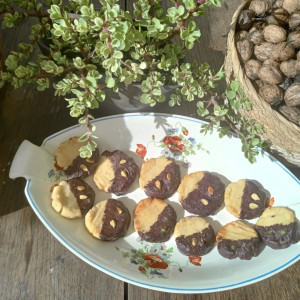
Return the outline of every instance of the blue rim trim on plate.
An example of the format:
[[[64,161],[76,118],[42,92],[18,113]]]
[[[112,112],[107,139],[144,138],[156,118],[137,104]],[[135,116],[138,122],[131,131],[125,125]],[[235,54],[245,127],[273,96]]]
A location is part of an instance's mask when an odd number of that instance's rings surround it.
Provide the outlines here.
[[[211,292],[231,289],[241,287],[249,283],[254,283],[260,280],[274,275],[300,259],[300,254],[296,255],[296,256],[280,266],[270,271],[247,280],[228,285],[210,288],[202,288],[196,289],[184,288],[186,289],[166,287],[157,285],[153,285],[126,277],[110,270],[93,261],[93,260],[84,255],[65,240],[50,224],[43,216],[35,204],[31,196],[29,189],[31,180],[28,180],[25,187],[25,193],[32,208],[46,227],[60,242],[76,255],[92,266],[118,279],[147,288],[154,288],[161,291],[178,292]],[[206,122],[188,117],[161,113],[132,113],[128,114],[115,115],[93,120],[93,124],[107,120],[119,118],[137,117],[143,117],[147,116],[151,117],[156,116],[161,116],[171,118],[180,119],[201,124],[205,124]],[[261,153],[266,156],[275,163],[300,185],[300,181],[283,165],[269,154],[258,148]],[[51,135],[43,141],[42,146],[45,146],[48,141],[58,136],[81,126],[78,124]]]

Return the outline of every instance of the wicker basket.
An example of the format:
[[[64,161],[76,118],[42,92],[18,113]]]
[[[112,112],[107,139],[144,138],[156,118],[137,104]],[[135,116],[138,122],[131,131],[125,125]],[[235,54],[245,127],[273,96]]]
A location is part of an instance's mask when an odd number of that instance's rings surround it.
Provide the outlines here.
[[[252,104],[253,108],[249,111],[243,110],[242,114],[254,119],[264,127],[264,134],[261,136],[266,140],[270,142],[270,149],[273,154],[282,158],[287,162],[294,166],[300,167],[300,127],[292,123],[286,119],[276,111],[272,109],[270,105],[263,100],[257,92],[251,82],[245,74],[240,62],[236,47],[235,39],[236,25],[238,17],[241,11],[247,7],[251,1],[244,1],[238,8],[234,14],[228,35],[227,46],[227,52],[225,62],[226,77],[228,82],[234,79],[239,81],[245,93]]]

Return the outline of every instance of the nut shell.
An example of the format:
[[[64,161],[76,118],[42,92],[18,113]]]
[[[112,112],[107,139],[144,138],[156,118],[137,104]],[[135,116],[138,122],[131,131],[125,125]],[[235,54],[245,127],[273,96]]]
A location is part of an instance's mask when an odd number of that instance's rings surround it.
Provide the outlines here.
[[[283,42],[275,45],[270,54],[270,58],[279,62],[287,61],[288,60],[293,58],[295,53],[295,51],[293,47],[289,44],[287,42]]]
[[[250,32],[249,33],[248,38],[254,45],[258,45],[263,43],[264,42],[265,42],[263,34],[264,33],[260,30],[254,30]]]
[[[300,106],[300,83],[294,83],[286,90],[284,98],[285,102],[288,106]]]
[[[297,12],[294,12],[290,15],[289,24],[290,29],[293,30],[300,25],[300,13],[299,11],[295,11]]]
[[[259,93],[263,100],[264,100],[272,106],[280,104],[283,100],[284,94],[283,95],[283,91],[281,88],[274,84],[268,84],[259,88]]]
[[[253,53],[253,47],[254,47],[252,42],[248,40],[243,40],[238,42],[237,43],[237,49],[241,57],[241,58],[244,62],[248,61],[251,57]]]
[[[264,61],[269,58],[273,50],[275,45],[271,43],[266,42],[260,45],[256,45],[254,48],[254,54],[258,60],[263,61]]]
[[[266,83],[271,84],[280,84],[283,80],[283,76],[280,70],[277,68],[271,65],[264,65],[259,69],[258,73],[258,77],[263,81]]]
[[[263,30],[264,39],[268,42],[276,44],[282,42],[283,42],[286,40],[286,36],[287,34],[286,30],[279,26],[271,24],[271,25],[266,26]]]
[[[300,109],[296,107],[286,106],[288,105],[284,105],[279,108],[280,113],[290,121],[298,125],[300,121]]]
[[[257,80],[258,78],[258,72],[262,65],[260,61],[252,59],[245,63],[245,72],[248,77],[249,78],[253,80]]]
[[[287,40],[287,41],[292,47],[296,49],[300,48],[300,31],[296,31],[289,33]]]
[[[294,60],[287,60],[289,61],[285,61],[280,64],[280,69],[285,76],[291,78],[295,77],[298,73],[298,71],[296,69],[296,61]]]
[[[250,3],[249,8],[249,9],[253,10],[256,16],[260,16],[265,14],[270,8],[270,4],[267,2],[258,0],[254,0]]]
[[[274,8],[271,15],[279,24],[283,25],[288,24],[290,15],[288,11],[285,9],[281,7],[282,8]]]

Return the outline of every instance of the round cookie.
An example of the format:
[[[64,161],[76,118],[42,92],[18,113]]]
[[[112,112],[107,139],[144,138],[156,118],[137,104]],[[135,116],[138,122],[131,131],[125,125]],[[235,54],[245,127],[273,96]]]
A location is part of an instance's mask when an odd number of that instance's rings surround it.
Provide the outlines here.
[[[178,189],[179,196],[179,200],[183,208],[187,211],[193,214],[203,217],[213,214],[216,210],[220,208],[224,200],[224,195],[225,187],[222,181],[215,175],[211,173],[207,172],[198,171],[198,172],[191,173],[183,177]]]
[[[267,197],[265,192],[253,181],[246,179],[242,179],[231,183],[226,187],[224,200],[226,208],[231,214],[238,218],[243,219],[251,219],[259,217],[261,215],[265,208]]]
[[[52,208],[62,216],[68,218],[75,218],[80,217],[86,214],[88,210],[92,208],[95,198],[95,192],[86,182],[79,178],[75,178],[64,181],[61,181],[58,185],[54,186],[51,196],[52,200]]]
[[[96,169],[99,158],[99,152],[98,148],[94,150],[90,158],[84,158],[80,157],[79,153],[79,149],[83,146],[87,144],[87,142],[78,142],[79,137],[75,136],[61,143],[55,153],[55,166],[56,168],[64,171],[66,175],[67,175],[71,178],[84,178],[94,173],[95,169]]]
[[[153,198],[165,199],[171,196],[177,189],[180,182],[180,167],[176,163],[171,160],[167,158],[151,158],[143,163],[140,174],[139,182],[140,186],[144,191],[147,196]]]
[[[265,210],[258,220],[254,228],[259,234],[261,238],[265,244],[273,249],[282,249],[287,248],[291,245],[299,241],[300,237],[300,228],[298,220],[296,219],[295,212],[285,207],[270,207],[265,209]]]
[[[134,182],[138,174],[138,167],[134,160],[123,152],[118,150],[112,152],[106,151],[102,153],[96,170],[94,174],[94,181],[99,189],[108,192],[118,195],[123,195]]]
[[[140,201],[136,206],[134,212],[134,225],[135,229],[138,233],[142,240],[149,242],[155,243],[159,243],[168,241],[173,233],[177,218],[176,213],[172,206],[160,199],[154,198],[147,198]]]
[[[95,237],[103,241],[113,241],[121,237],[125,236],[126,233],[130,224],[131,218],[130,214],[127,208],[121,201],[113,199],[109,199],[100,202],[91,209],[88,212],[85,217],[85,223],[86,227],[91,234]]]
[[[175,239],[178,250],[184,255],[189,256],[195,257],[204,255],[210,252],[214,246],[215,242],[215,233],[210,223],[203,218],[198,216],[190,216],[182,218],[176,225],[174,232]]]
[[[255,230],[250,226],[238,220],[227,224],[220,229],[217,234],[216,238],[218,251],[224,257],[230,259],[239,258],[242,260],[249,260],[253,257],[258,256],[264,246],[259,236]]]

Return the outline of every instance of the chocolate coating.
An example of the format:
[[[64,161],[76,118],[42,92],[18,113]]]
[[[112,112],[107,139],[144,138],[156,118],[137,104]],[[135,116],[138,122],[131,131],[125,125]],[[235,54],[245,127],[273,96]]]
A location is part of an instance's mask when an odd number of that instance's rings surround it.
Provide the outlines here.
[[[71,178],[84,178],[94,173],[97,167],[98,162],[99,158],[99,152],[98,148],[93,151],[91,158],[83,158],[78,155],[78,157],[73,160],[72,165],[71,165],[65,170],[63,171]],[[84,166],[87,168],[82,168],[82,166]]]
[[[90,186],[83,180],[79,178],[75,178],[67,180],[71,191],[75,197],[78,205],[83,216],[84,215],[89,211],[87,210],[91,209],[93,207],[95,199],[95,193],[91,186]],[[80,199],[80,195],[84,195],[88,198],[84,199]],[[77,186],[84,187],[84,189],[82,190],[78,190]]]
[[[175,211],[172,206],[168,205],[167,205],[159,215],[156,222],[152,225],[151,226],[149,231],[144,233],[140,232],[138,232],[138,233],[142,240],[153,243],[160,243],[168,241],[173,233],[176,222],[176,220],[177,216]]]
[[[175,162],[171,162],[160,174],[153,179],[145,186],[144,190],[146,195],[152,198],[166,199],[167,198],[171,196],[177,189],[180,183],[181,178],[180,167]],[[159,189],[156,187],[155,182],[159,180],[161,185]],[[171,175],[171,179],[170,181],[167,177],[167,173]]]
[[[121,195],[125,194],[129,187],[132,185],[136,178],[139,170],[137,165],[134,160],[123,152],[118,150],[112,151],[114,152],[104,151],[102,155],[109,157],[113,167],[114,173],[114,178],[112,183],[107,192],[113,193],[117,195]],[[122,171],[126,173],[126,177],[122,176],[121,173]],[[120,163],[121,160],[126,160],[126,162],[121,164]]]
[[[205,228],[202,232],[198,232],[191,235],[185,236],[183,235],[179,236],[175,239],[178,250],[184,255],[189,256],[201,256],[206,254],[210,252],[214,246],[215,242],[215,233],[211,225],[208,226],[210,227]]]
[[[287,248],[300,240],[300,230],[298,221],[297,220],[287,225],[280,224],[276,224],[269,226],[259,226],[255,225],[254,227],[260,236],[264,243],[268,246],[273,249],[282,249]]]
[[[194,191],[190,192],[186,198],[181,201],[182,207],[189,212],[197,215],[203,217],[213,214],[222,204],[224,200],[225,187],[222,181],[218,177],[211,173],[207,172],[206,171],[201,181],[198,182],[198,187]],[[206,206],[201,200],[204,199],[209,202]],[[211,186],[213,189],[213,194],[209,193]]]
[[[241,208],[240,217],[242,219],[251,219],[259,217],[263,212],[265,208],[266,200],[267,198],[265,192],[258,187],[253,181],[247,180],[245,186],[243,193],[241,204]],[[254,193],[258,195],[260,199],[260,201],[254,201],[250,196]],[[254,203],[258,205],[258,207],[254,209],[249,208],[250,203]]]
[[[217,247],[220,254],[221,255],[226,258],[230,259],[239,258],[242,260],[249,260],[253,257],[258,256],[261,251],[264,248],[262,247],[263,243],[259,237],[253,237],[255,238],[247,239],[234,240],[224,239],[219,242]]]
[[[130,214],[127,208],[121,201],[113,199],[108,199],[105,207],[104,214],[102,221],[102,226],[100,234],[100,240],[113,241],[121,237],[125,236],[126,233],[130,224],[131,218]],[[115,227],[113,227],[110,222],[113,220],[115,221]],[[120,208],[123,212],[119,213],[118,208]]]

